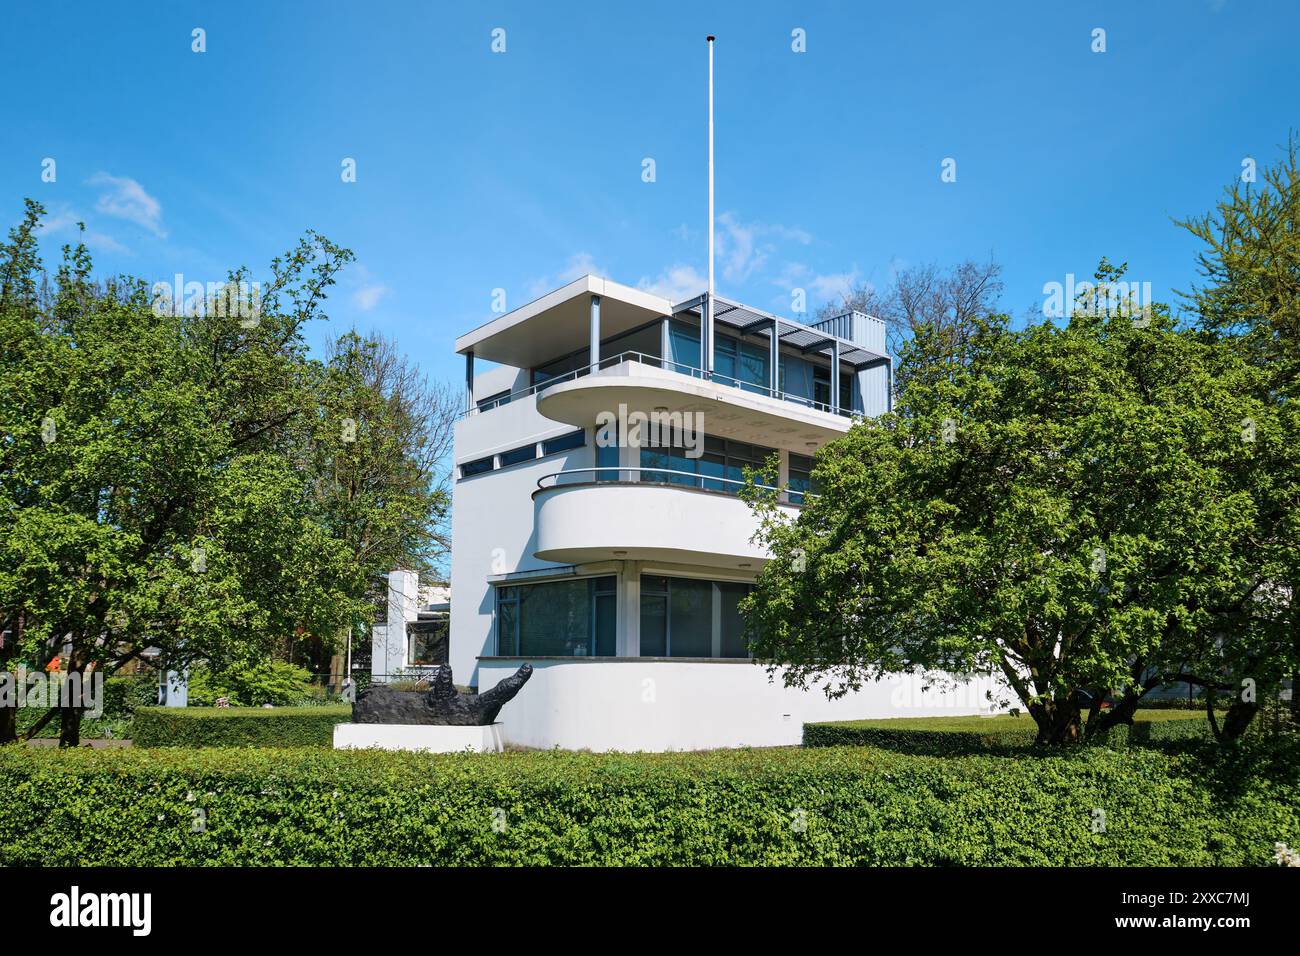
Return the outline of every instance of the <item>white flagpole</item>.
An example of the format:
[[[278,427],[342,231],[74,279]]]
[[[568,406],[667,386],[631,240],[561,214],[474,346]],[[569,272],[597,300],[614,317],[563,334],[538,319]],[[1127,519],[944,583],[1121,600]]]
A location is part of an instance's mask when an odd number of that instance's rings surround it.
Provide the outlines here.
[[[714,36],[710,34],[707,38],[708,48],[708,282],[706,306],[703,362],[706,374],[711,374],[713,367],[713,303],[715,291],[714,260],[714,103],[713,70]]]

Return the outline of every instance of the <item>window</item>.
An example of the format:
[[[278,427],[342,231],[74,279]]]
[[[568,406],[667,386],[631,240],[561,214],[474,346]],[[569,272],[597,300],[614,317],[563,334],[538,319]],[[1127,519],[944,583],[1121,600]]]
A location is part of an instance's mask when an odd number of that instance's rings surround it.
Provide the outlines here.
[[[485,411],[510,403],[510,391],[502,391],[478,401],[476,404],[478,411]]]
[[[679,484],[710,490],[737,493],[747,467],[762,472],[768,457],[775,453],[772,448],[708,436],[704,436],[703,450],[695,458],[683,447],[642,448],[640,454],[641,467],[645,469],[665,469],[642,472],[642,481]],[[775,476],[769,474],[763,479],[768,483],[775,483]]]
[[[412,665],[438,665],[448,661],[448,622],[444,620],[414,622],[407,625],[408,637],[408,662]]]
[[[673,320],[670,327],[670,336],[671,360],[670,369],[690,374],[690,370],[701,369],[701,354],[700,333],[698,328],[678,320]],[[674,365],[683,367],[674,369]]]
[[[647,575],[640,578],[640,655],[651,657],[746,658],[750,655],[744,639],[744,625],[738,609],[739,602],[752,589],[750,584]]]
[[[789,457],[788,480],[788,497],[790,502],[796,504],[804,504],[805,494],[814,492],[812,474],[813,458],[791,453]]]
[[[767,393],[769,350],[749,343],[744,343],[728,337],[719,336],[715,348],[715,371],[743,389],[756,392]]]
[[[542,452],[543,456],[548,456],[562,451],[585,446],[586,435],[584,430],[579,430],[550,440],[543,443]]]
[[[494,463],[492,455],[487,457],[468,462],[461,465],[461,477],[464,478],[491,471],[494,467]]]
[[[612,430],[603,427],[596,430],[594,439],[596,443],[595,459],[596,464],[595,481],[618,481],[622,475],[616,469],[620,466],[620,446],[617,425]]]
[[[613,656],[616,652],[616,577],[571,579],[526,585],[496,587],[496,622],[497,654],[503,656]]]
[[[504,467],[535,459],[536,457],[536,444],[524,445],[500,454],[500,466]]]
[[[831,392],[831,369],[818,366],[814,366],[814,402],[829,409]],[[839,403],[838,408],[843,411],[853,411],[852,390],[854,374],[842,370],[840,376]]]

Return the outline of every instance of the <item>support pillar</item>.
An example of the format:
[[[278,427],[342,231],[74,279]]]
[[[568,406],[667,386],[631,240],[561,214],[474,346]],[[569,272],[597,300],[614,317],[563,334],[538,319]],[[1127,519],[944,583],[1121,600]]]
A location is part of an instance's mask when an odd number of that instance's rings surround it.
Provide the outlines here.
[[[779,376],[779,344],[780,340],[779,321],[773,318],[771,332],[769,363],[769,387],[771,396],[776,397],[778,392]]]
[[[474,401],[474,352],[472,350],[465,352],[466,362],[466,412],[473,411],[475,406]]]
[[[838,414],[840,410],[839,404],[840,396],[840,379],[841,375],[840,360],[840,342],[835,338],[831,343],[831,408],[832,414]]]
[[[601,338],[600,323],[600,310],[601,300],[600,296],[592,294],[591,298],[590,317],[590,337],[589,362],[593,371],[600,361],[600,342]]]

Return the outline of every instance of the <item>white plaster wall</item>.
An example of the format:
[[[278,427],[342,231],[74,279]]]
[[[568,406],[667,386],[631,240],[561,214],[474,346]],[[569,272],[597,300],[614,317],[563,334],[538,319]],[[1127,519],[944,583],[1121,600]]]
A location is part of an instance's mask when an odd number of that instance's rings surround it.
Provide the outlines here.
[[[411,570],[394,570],[388,574],[386,624],[372,627],[372,656],[371,669],[372,675],[389,675],[402,670],[407,664],[406,622],[416,620],[418,616],[418,573]]]
[[[837,701],[828,701],[821,690],[798,691],[782,687],[779,675],[771,681],[765,668],[748,662],[606,661],[589,659],[570,661],[533,661],[534,674],[517,696],[499,714],[507,743],[528,747],[602,751],[698,750],[729,747],[799,745],[805,722],[912,716],[953,716],[992,712],[984,693],[997,685],[987,679],[976,679],[950,693],[923,693],[921,678],[903,675],[876,683]],[[483,692],[516,670],[523,660],[480,661],[479,688]]]
[[[536,497],[536,548],[548,557],[575,562],[611,559],[613,549],[623,550],[634,559],[678,560],[701,564],[737,566],[738,561],[757,564],[766,560],[769,554],[751,541],[758,523],[747,503],[733,495],[648,483],[642,486],[622,484],[562,485],[546,489]],[[793,516],[795,508],[781,508]]]
[[[477,657],[496,652],[491,642],[493,605],[490,576],[557,566],[533,557],[536,546],[532,495],[541,476],[568,469],[594,466],[594,451],[589,430],[587,446],[464,479],[454,478],[452,512],[451,614],[449,657],[456,683],[473,686],[478,682]],[[570,433],[575,428],[543,417],[536,410],[535,399],[530,396],[490,411],[466,417],[456,424],[454,457],[457,464],[522,445]]]

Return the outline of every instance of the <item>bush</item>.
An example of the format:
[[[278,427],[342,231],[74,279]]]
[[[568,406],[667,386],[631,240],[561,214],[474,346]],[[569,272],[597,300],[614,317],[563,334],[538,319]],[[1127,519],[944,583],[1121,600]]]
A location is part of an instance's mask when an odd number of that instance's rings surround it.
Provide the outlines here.
[[[129,718],[137,708],[158,705],[158,676],[151,672],[126,675],[118,675],[107,678],[104,683],[104,718]]]
[[[803,730],[804,747],[868,745],[906,753],[941,755],[1022,750],[1032,747],[1037,728],[1029,716],[999,716],[992,717],[959,717],[905,718],[805,724]],[[1117,725],[1104,737],[1093,742],[1114,746],[1208,739],[1212,737],[1207,718],[1203,714],[1173,709],[1138,711],[1133,726]]]
[[[1152,866],[1270,865],[1275,842],[1300,843],[1300,748],[1261,744],[1184,753],[1087,747],[1065,755],[919,757],[866,748],[784,749],[653,755],[534,753],[428,755],[377,751],[289,750],[165,750],[47,751],[0,748],[0,865],[861,865],[1027,865]],[[1105,808],[1106,833],[1092,833],[1093,809]]]
[[[131,731],[133,743],[138,747],[332,747],[333,725],[351,720],[351,706],[323,706],[319,707],[257,708],[172,708],[154,707],[137,709]]]
[[[213,706],[219,698],[226,698],[232,707],[260,707],[266,704],[277,706],[294,706],[313,702],[314,690],[309,683],[310,671],[282,661],[269,661],[250,666],[236,666],[220,671],[213,671],[203,666],[192,667],[189,677],[188,700],[194,706]]]

